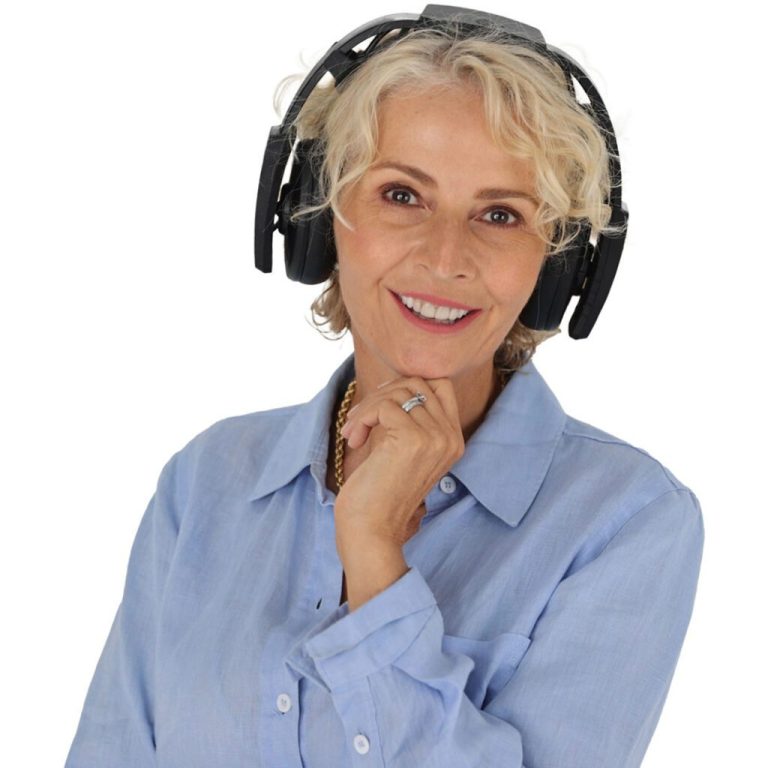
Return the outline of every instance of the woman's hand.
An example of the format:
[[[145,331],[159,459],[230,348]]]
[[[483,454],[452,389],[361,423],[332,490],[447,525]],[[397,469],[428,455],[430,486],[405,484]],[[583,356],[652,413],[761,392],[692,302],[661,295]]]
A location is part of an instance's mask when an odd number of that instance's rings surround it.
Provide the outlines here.
[[[425,380],[419,377],[402,377],[389,382],[365,398],[348,415],[341,434],[347,438],[349,449],[356,450],[369,442],[370,452],[366,458],[345,481],[337,497],[335,511],[338,541],[360,542],[365,537],[404,545],[411,524],[427,494],[442,475],[464,454],[464,441],[453,384],[449,378]],[[426,394],[426,402],[407,413],[400,406],[418,393]]]

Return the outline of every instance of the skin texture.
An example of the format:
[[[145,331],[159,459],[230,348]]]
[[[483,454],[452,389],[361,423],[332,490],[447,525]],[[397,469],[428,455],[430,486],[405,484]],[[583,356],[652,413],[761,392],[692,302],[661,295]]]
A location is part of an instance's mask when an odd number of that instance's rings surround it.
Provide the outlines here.
[[[378,154],[374,163],[390,161],[418,167],[434,179],[434,186],[395,169],[371,169],[341,198],[341,209],[355,231],[333,218],[341,292],[352,322],[357,386],[344,434],[348,438],[344,485],[336,500],[337,547],[345,567],[351,609],[364,602],[408,570],[400,550],[428,491],[463,453],[465,444],[500,392],[493,367],[493,356],[530,297],[544,259],[545,245],[529,225],[537,208],[531,161],[512,157],[495,145],[485,122],[481,94],[464,86],[438,92],[397,91],[380,105]],[[483,311],[460,333],[439,335],[420,329],[403,317],[390,292],[423,292],[451,299]],[[477,199],[477,191],[489,187],[519,190],[535,200],[518,197]],[[427,395],[427,403],[406,414],[399,406],[419,390]]]

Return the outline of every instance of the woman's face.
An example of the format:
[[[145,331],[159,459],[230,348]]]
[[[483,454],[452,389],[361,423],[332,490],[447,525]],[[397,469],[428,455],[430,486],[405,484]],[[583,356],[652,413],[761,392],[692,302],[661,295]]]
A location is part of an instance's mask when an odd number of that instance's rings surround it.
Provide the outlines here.
[[[341,210],[355,228],[353,232],[334,216],[334,233],[338,257],[340,289],[351,320],[357,367],[372,366],[383,375],[416,375],[425,378],[451,377],[465,384],[492,371],[494,352],[505,338],[534,289],[545,254],[545,244],[530,227],[537,205],[531,161],[511,158],[494,144],[485,122],[481,94],[459,87],[440,93],[397,92],[380,105],[378,154],[373,164],[340,201]],[[397,295],[427,294],[480,310],[453,331],[439,333],[412,320]]]

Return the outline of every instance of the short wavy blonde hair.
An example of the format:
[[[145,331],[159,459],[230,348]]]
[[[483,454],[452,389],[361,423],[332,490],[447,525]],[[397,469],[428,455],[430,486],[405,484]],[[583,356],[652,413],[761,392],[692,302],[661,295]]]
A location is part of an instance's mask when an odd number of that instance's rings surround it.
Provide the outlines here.
[[[532,160],[539,206],[532,226],[547,245],[547,258],[555,257],[577,235],[578,224],[591,226],[593,237],[611,229],[608,199],[611,186],[608,148],[599,127],[569,90],[567,76],[551,59],[523,44],[512,44],[499,27],[460,37],[457,26],[446,23],[438,27],[412,29],[397,39],[398,29],[385,36],[373,54],[336,87],[334,82],[314,87],[294,121],[298,139],[316,139],[309,161],[314,164],[320,190],[320,202],[293,211],[291,220],[330,208],[343,223],[353,229],[341,213],[339,202],[344,191],[360,179],[376,157],[378,134],[378,108],[383,99],[399,89],[411,91],[466,85],[482,91],[486,119],[495,143],[511,155]],[[517,320],[494,355],[494,364],[503,382],[530,359],[539,343],[561,331],[534,331]],[[337,263],[324,289],[311,306],[316,330],[327,324],[332,333],[341,334],[352,326],[339,288]],[[283,77],[274,94],[274,107],[279,116],[282,91],[294,81],[305,79],[307,72]]]

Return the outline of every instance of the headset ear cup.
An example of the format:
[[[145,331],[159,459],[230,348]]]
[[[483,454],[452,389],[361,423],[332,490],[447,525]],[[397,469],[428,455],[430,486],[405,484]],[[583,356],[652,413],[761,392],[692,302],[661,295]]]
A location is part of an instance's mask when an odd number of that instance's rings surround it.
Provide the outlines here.
[[[319,214],[314,216],[308,224],[306,254],[304,277],[301,281],[307,284],[317,284],[325,281],[330,277],[336,262],[336,255],[335,242],[333,234],[333,221],[330,208],[326,208]]]
[[[519,316],[520,323],[533,330],[553,330],[559,327],[572,296],[578,294],[589,257],[589,246],[590,228],[575,222],[568,225],[571,231],[576,231],[576,235],[569,245],[556,254],[547,257],[540,271],[535,289]]]
[[[335,261],[335,248],[328,254],[328,241],[332,239],[332,219],[327,209],[300,217],[295,221],[289,221],[289,213],[298,207],[317,204],[320,199],[320,183],[314,167],[319,167],[322,159],[316,152],[317,139],[305,139],[296,143],[290,179],[284,190],[281,223],[284,229],[284,237],[286,274],[290,279],[306,284],[317,284],[329,278]]]

